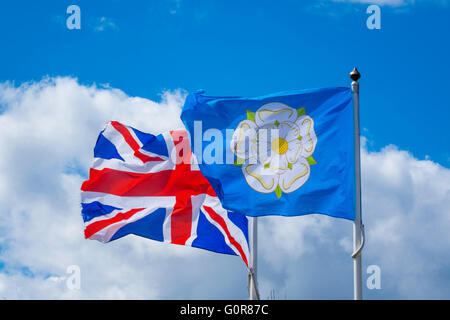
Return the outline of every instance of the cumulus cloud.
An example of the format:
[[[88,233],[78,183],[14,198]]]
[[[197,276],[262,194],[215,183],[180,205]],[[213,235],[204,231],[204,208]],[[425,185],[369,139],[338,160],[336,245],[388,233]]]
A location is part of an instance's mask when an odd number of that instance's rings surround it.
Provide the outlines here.
[[[448,257],[450,246],[450,239],[447,234],[450,229],[450,170],[428,160],[419,161],[406,151],[400,151],[394,146],[389,146],[378,153],[365,153],[363,167],[365,194],[363,205],[366,210],[365,216],[368,223],[368,234],[369,242],[367,252],[376,259],[382,268],[392,280],[387,285],[389,289],[396,290],[392,293],[409,298],[450,298],[450,261]]]
[[[382,290],[365,290],[366,297],[388,299],[448,299],[450,295],[450,261],[447,256],[450,249],[450,239],[447,234],[450,227],[450,170],[428,160],[418,160],[406,151],[399,150],[394,146],[388,146],[378,152],[369,152],[364,144],[362,152],[362,182],[363,220],[365,224],[367,242],[363,254],[363,276],[366,280],[369,275],[365,271],[369,265],[377,265],[381,268],[382,278]],[[274,273],[272,278],[279,279],[277,283],[264,279],[262,284],[266,292],[271,288],[277,288],[279,293],[288,292],[288,297],[313,298],[352,298],[352,262],[350,258],[352,250],[352,223],[323,216],[311,216],[288,218],[269,217],[262,227],[260,245],[262,257],[268,263],[262,267],[268,274]]]
[[[98,32],[104,31],[107,29],[116,29],[118,28],[116,24],[112,19],[103,16],[99,18],[98,18],[96,22],[96,24],[94,28],[95,31],[100,31]]]
[[[8,83],[0,83],[0,298],[57,299],[195,299],[247,299],[247,280],[246,269],[238,257],[217,254],[193,248],[170,245],[131,236],[106,244],[83,239],[79,186],[86,177],[98,133],[109,120],[117,120],[153,134],[182,127],[179,115],[186,94],[180,90],[162,93],[160,102],[129,96],[120,90],[96,85],[86,86],[71,78],[53,78],[18,86]],[[430,161],[417,160],[410,153],[389,146],[378,152],[363,151],[363,212],[368,241],[363,256],[364,269],[371,264],[379,265],[382,272],[382,289],[377,291],[364,290],[367,298],[450,298],[449,260],[450,241],[447,235],[450,225],[450,170]],[[351,222],[317,215],[290,218],[276,217],[259,218],[259,280],[261,295],[265,299],[273,288],[278,298],[352,298]],[[70,277],[67,268],[72,265],[80,266],[81,273],[81,290],[70,290],[66,284]]]
[[[179,117],[180,107],[186,95],[180,91],[162,93],[160,102],[129,96],[117,89],[82,86],[75,79],[57,78],[15,87],[7,82],[0,85],[0,181],[0,298],[169,298],[196,297],[205,292],[217,297],[231,297],[230,286],[226,281],[219,289],[207,282],[219,270],[230,269],[230,281],[246,283],[246,274],[242,262],[236,257],[217,258],[214,254],[196,249],[176,246],[169,246],[131,236],[106,245],[84,239],[82,222],[80,214],[80,188],[92,160],[92,150],[99,132],[109,120],[116,119],[147,132],[157,133],[182,127]],[[70,276],[66,271],[69,265],[78,265],[81,270],[81,291],[69,291],[65,283]],[[244,284],[240,294],[245,297],[246,289]],[[178,268],[182,260],[184,269]],[[204,266],[213,266],[212,271]]]

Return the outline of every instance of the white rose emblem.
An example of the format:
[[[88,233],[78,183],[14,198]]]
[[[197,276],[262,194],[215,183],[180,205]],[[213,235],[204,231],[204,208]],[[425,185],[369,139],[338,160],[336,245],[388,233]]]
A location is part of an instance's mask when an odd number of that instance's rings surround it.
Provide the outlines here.
[[[305,108],[295,109],[283,103],[273,102],[261,106],[255,113],[247,111],[247,119],[239,123],[233,135],[230,145],[231,150],[237,157],[236,164],[242,166],[242,171],[249,186],[258,192],[265,193],[275,192],[279,199],[283,193],[290,193],[301,187],[308,179],[310,175],[310,165],[316,163],[312,156],[317,143],[317,139],[314,129],[314,121],[310,116],[306,115]]]

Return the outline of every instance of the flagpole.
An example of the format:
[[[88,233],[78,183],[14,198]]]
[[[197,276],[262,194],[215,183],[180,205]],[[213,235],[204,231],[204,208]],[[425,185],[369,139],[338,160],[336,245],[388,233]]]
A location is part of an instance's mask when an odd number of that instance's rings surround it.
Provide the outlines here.
[[[354,137],[355,157],[355,193],[356,197],[355,202],[355,218],[353,228],[353,237],[354,241],[353,246],[354,251],[352,255],[354,267],[354,300],[362,300],[362,261],[361,252],[364,245],[364,225],[362,224],[361,211],[361,173],[360,150],[360,136],[359,113],[359,82],[360,74],[356,68],[354,69],[350,74],[352,81],[351,87],[353,95],[354,115],[354,123],[355,133]]]
[[[250,254],[249,275],[249,279],[248,283],[249,295],[250,300],[260,300],[257,284],[256,274],[257,274],[257,217],[252,217],[249,219],[251,228],[250,229]]]

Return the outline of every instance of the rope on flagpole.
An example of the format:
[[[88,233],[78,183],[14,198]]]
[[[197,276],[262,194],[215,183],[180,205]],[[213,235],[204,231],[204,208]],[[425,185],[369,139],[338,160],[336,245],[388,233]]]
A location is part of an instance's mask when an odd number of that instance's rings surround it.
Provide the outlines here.
[[[353,252],[351,257],[354,258],[355,258],[360,255],[363,248],[365,244],[365,233],[364,224],[361,223],[360,230],[361,228],[361,242],[359,247],[354,253]]]

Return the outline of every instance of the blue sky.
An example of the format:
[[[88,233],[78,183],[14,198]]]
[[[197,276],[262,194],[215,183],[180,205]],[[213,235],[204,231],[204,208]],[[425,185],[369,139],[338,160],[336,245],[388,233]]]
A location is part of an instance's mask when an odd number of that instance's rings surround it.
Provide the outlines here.
[[[258,95],[291,89],[349,85],[348,72],[356,65],[361,72],[361,123],[364,135],[369,138],[371,148],[378,149],[388,144],[393,144],[410,151],[420,159],[429,158],[449,167],[450,161],[448,120],[450,116],[450,99],[447,94],[450,50],[445,29],[450,31],[450,7],[439,1],[420,1],[402,6],[382,6],[381,19],[381,30],[369,30],[366,26],[368,4],[325,1],[126,1],[61,1],[5,1],[0,4],[0,39],[4,45],[0,53],[0,81],[10,80],[18,83],[40,79],[45,76],[74,76],[82,83],[109,84],[131,95],[156,99],[163,90],[181,88],[190,92],[201,88],[213,95]],[[67,30],[66,25],[66,8],[74,2],[81,7],[82,30]]]
[[[382,290],[364,290],[365,297],[373,299],[448,299],[450,295],[449,229],[450,225],[450,140],[449,58],[450,3],[446,0],[411,0],[221,1],[217,0],[85,1],[17,1],[0,1],[0,182],[0,298],[165,299],[247,299],[247,274],[240,259],[191,248],[167,245],[130,236],[106,245],[84,239],[78,192],[92,160],[92,150],[99,131],[108,120],[119,120],[145,132],[159,133],[181,126],[179,115],[186,93],[204,89],[208,95],[256,96],[292,89],[350,85],[349,73],[356,65],[361,73],[361,125],[365,143],[362,150],[363,215],[368,238],[363,257],[363,271],[373,263],[382,269]],[[315,215],[287,219],[275,217],[261,218],[259,237],[259,282],[262,298],[268,297],[274,288],[278,297],[296,299],[353,298],[351,249],[352,227],[348,221]],[[66,289],[66,267],[77,264],[82,269],[82,290],[75,292]],[[381,6],[381,30],[369,30],[366,26],[367,8],[372,2]],[[66,9],[71,3],[81,7],[81,30],[68,30]]]

